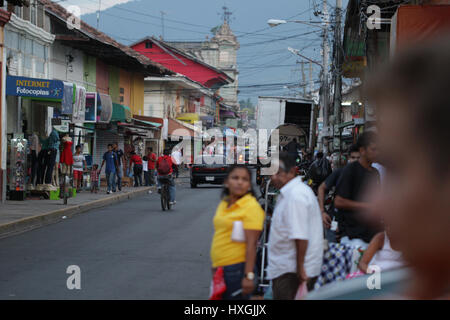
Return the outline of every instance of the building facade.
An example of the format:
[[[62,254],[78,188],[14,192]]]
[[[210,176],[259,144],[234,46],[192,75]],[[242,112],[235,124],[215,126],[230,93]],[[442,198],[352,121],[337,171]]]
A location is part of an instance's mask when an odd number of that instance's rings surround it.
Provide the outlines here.
[[[217,30],[214,36],[211,40],[207,40],[203,42],[169,42],[170,45],[175,47],[188,53],[200,60],[226,73],[234,82],[225,85],[220,88],[218,93],[224,99],[223,103],[231,107],[237,111],[239,110],[238,97],[238,87],[239,81],[238,77],[239,73],[237,63],[237,52],[240,46],[228,23],[225,21]]]

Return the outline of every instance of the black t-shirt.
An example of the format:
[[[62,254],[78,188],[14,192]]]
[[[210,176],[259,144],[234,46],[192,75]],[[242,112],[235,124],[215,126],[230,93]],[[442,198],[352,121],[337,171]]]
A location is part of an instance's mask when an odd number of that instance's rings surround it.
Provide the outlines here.
[[[334,187],[336,187],[339,179],[342,173],[343,169],[344,168],[340,168],[333,170],[331,174],[327,177],[325,181],[326,187],[329,191],[330,190]]]
[[[338,181],[336,191],[337,196],[354,201],[360,201],[370,183],[375,179],[376,183],[379,184],[379,175],[378,171],[374,169],[370,171],[365,168],[357,161],[356,161],[343,168],[342,173]],[[377,231],[370,227],[359,217],[360,213],[352,210],[347,210],[339,209],[339,216],[341,218],[344,236],[347,236],[351,239],[358,238],[368,243],[370,241]]]
[[[120,149],[116,151],[115,152],[117,156],[118,164],[120,167],[121,163],[121,159],[124,155],[124,152]]]

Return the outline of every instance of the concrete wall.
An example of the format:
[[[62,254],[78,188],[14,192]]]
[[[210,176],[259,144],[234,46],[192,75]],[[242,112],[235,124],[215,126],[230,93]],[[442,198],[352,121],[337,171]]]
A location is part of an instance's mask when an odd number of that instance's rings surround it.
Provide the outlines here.
[[[94,57],[85,55],[83,60],[84,62],[84,83],[86,83],[86,88],[87,92],[96,92],[96,58]]]
[[[164,118],[164,113],[165,109],[164,102],[164,96],[161,91],[164,90],[164,85],[159,82],[152,82],[146,81],[144,87],[144,116],[149,116],[153,117]]]
[[[126,106],[130,106],[131,102],[131,90],[132,78],[132,74],[120,68],[119,90],[123,90],[123,93],[119,93],[119,103]]]
[[[133,115],[144,115],[144,77],[142,74],[136,73],[132,73],[131,83],[130,106]]]
[[[120,103],[119,86],[119,77],[120,71],[117,67],[109,65],[109,94],[111,97],[112,101],[116,103]]]
[[[86,87],[87,85],[84,80],[84,53],[78,50],[65,46],[58,42],[55,42],[50,48],[50,78],[55,79],[61,80],[74,83],[78,85]],[[69,54],[73,59],[72,62],[69,62],[68,58]]]

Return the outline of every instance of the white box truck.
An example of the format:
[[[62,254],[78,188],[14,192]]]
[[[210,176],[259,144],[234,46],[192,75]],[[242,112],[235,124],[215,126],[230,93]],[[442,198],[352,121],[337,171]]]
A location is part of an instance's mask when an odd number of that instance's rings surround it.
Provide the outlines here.
[[[284,146],[294,138],[304,147],[313,150],[315,142],[316,115],[313,100],[296,97],[278,97],[260,96],[258,100],[256,120],[257,125],[257,129],[279,129],[280,141],[280,145]]]

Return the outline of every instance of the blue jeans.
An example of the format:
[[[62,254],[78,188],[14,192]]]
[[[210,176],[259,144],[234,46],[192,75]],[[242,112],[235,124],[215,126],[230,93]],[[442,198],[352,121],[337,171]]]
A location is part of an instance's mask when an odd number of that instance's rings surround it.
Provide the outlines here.
[[[169,181],[169,196],[170,198],[169,201],[174,203],[176,194],[176,189],[174,181],[171,175],[167,176],[164,176],[163,180],[164,179],[170,180]],[[158,175],[157,184],[159,190],[161,187],[160,175],[159,177]]]
[[[244,296],[240,293],[234,296],[232,294],[242,289],[242,281],[245,276],[245,263],[240,263],[223,267],[224,271],[224,278],[226,286],[226,290],[223,296],[223,300],[247,300],[251,297],[247,296]]]
[[[337,241],[336,237],[336,233],[335,231],[331,231],[331,230],[327,228],[326,230],[325,228],[325,237],[328,241],[328,242],[332,243],[336,243]]]
[[[107,191],[111,191],[115,192],[116,191],[115,178],[116,172],[104,172],[106,173],[107,185]]]

